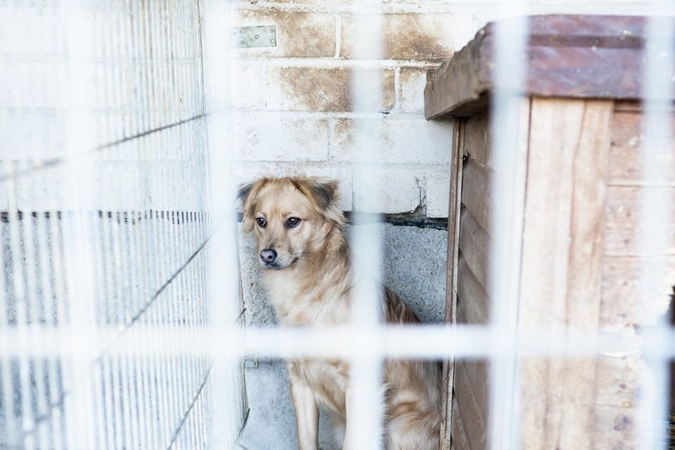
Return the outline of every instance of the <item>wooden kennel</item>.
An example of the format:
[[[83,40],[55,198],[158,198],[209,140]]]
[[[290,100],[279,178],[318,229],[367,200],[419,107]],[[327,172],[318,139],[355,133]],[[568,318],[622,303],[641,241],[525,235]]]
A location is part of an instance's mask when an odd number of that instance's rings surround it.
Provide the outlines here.
[[[671,221],[658,226],[670,236],[661,255],[646,255],[638,245],[639,199],[649,189],[666,189],[675,200],[675,150],[661,161],[670,167],[668,181],[656,186],[641,179],[641,158],[643,106],[641,101],[646,19],[634,17],[552,15],[529,17],[529,35],[522,60],[525,65],[524,91],[516,115],[509,120],[518,133],[517,184],[523,187],[518,207],[520,253],[518,327],[630,331],[650,323],[667,308],[670,286],[675,284],[675,227]],[[500,224],[490,221],[490,182],[501,168],[495,166],[491,144],[491,115],[490,104],[496,60],[494,51],[495,25],[489,24],[464,48],[429,75],[424,98],[427,119],[454,120],[450,192],[447,322],[481,324],[491,321],[488,288],[491,235]],[[521,449],[545,449],[632,448],[637,440],[636,394],[641,385],[641,362],[639,350],[626,348],[622,353],[598,354],[597,358],[545,358],[521,360],[518,368],[521,379],[519,433]],[[446,364],[447,388],[442,449],[482,449],[488,447],[490,387],[490,362],[478,360],[460,360]],[[639,268],[648,256],[667,260],[663,286],[657,286],[659,307],[650,309],[638,301]],[[675,216],[675,207],[668,205],[671,218]]]

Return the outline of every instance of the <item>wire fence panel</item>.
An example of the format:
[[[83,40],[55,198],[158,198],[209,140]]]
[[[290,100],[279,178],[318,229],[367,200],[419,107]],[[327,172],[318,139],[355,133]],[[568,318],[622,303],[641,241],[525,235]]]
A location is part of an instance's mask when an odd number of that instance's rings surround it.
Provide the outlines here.
[[[130,339],[130,331],[168,328],[183,333],[198,346],[200,337],[195,330],[211,327],[237,327],[241,306],[230,294],[237,277],[226,283],[212,269],[220,254],[232,252],[231,241],[221,235],[233,231],[221,225],[227,207],[211,195],[212,169],[224,165],[222,152],[210,153],[203,65],[201,2],[48,0],[41,2],[17,0],[0,4],[0,232],[3,275],[0,279],[0,330],[5,338],[13,334],[15,354],[0,354],[0,449],[78,449],[218,448],[231,446],[243,422],[242,372],[237,357],[219,361],[210,355],[133,354],[132,349],[159,344],[151,332],[142,339]],[[71,354],[34,356],[48,344],[37,337],[46,330],[60,334],[56,346],[69,349]],[[224,422],[218,427],[212,426],[217,417]]]
[[[482,325],[382,326],[372,291],[363,290],[356,320],[333,329],[250,329],[243,333],[234,211],[233,166],[229,149],[233,126],[229,87],[237,74],[230,73],[229,37],[232,2],[213,0],[40,0],[7,0],[0,4],[0,350],[0,449],[232,449],[247,417],[242,358],[249,355],[271,358],[334,358],[352,361],[351,388],[358,392],[354,447],[373,448],[382,439],[377,425],[387,416],[378,401],[381,360],[415,358],[456,361],[481,359],[492,372],[484,380],[485,438],[480,443],[486,448],[517,448],[524,445],[523,405],[528,359],[544,363],[551,378],[575,366],[564,361],[588,359],[593,372],[598,355],[631,354],[649,365],[654,378],[640,405],[639,446],[664,449],[665,392],[674,330],[665,320],[636,337],[634,328],[602,331],[579,323],[527,322],[522,313],[527,301],[549,299],[535,290],[549,281],[531,275],[522,267],[523,252],[539,250],[537,244],[522,245],[526,198],[533,201],[523,174],[531,162],[523,149],[532,144],[512,118],[531,123],[533,102],[523,100],[521,54],[529,33],[525,21],[498,26],[496,52],[504,85],[516,85],[516,90],[497,90],[492,100],[495,163],[494,200],[483,212],[494,215],[494,239],[483,275],[490,275],[486,293],[496,300]],[[669,257],[667,228],[672,176],[660,164],[674,148],[663,110],[671,114],[672,21],[652,21],[654,45],[644,74],[654,91],[645,88],[646,108],[643,185],[656,185],[641,198],[642,239],[652,261],[634,260],[641,268],[643,304],[663,313],[667,299],[648,306],[652,286],[667,283]],[[360,56],[367,64],[382,57],[380,3],[367,2],[353,6],[364,45]],[[380,272],[379,238],[355,245],[356,272]],[[376,114],[360,101],[373,98],[379,81],[360,71],[351,85],[359,114]],[[377,158],[357,168],[355,179],[367,191],[377,191]],[[561,232],[552,237],[559,254],[569,255],[568,234]],[[563,280],[567,266],[560,266],[551,277]],[[558,442],[578,444],[571,432]],[[355,139],[354,147],[368,148],[368,143]]]

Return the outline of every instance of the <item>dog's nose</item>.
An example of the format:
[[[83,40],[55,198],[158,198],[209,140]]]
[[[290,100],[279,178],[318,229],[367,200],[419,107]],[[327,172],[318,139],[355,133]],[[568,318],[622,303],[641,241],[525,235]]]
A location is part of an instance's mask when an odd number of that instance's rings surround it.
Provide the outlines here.
[[[276,260],[277,256],[277,252],[273,249],[263,249],[260,253],[261,260],[266,263],[272,263]]]

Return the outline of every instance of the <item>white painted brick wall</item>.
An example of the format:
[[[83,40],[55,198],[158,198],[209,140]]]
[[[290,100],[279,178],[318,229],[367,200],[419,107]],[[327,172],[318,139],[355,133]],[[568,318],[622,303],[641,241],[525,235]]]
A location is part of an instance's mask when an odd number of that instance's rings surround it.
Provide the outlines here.
[[[418,178],[411,171],[404,169],[393,169],[389,168],[383,169],[367,167],[361,167],[356,170],[354,181],[354,210],[369,213],[378,213],[384,211],[388,213],[409,213],[415,211],[420,205],[420,191]],[[375,190],[368,188],[373,179],[377,180],[380,185],[381,189]]]
[[[273,25],[277,27],[278,47],[233,50],[236,62],[233,68],[232,103],[236,110],[232,140],[238,164],[238,180],[246,181],[261,175],[314,174],[336,177],[342,182],[343,208],[386,213],[422,212],[432,218],[447,217],[450,151],[452,128],[451,122],[426,122],[423,116],[423,93],[427,71],[434,68],[466,44],[484,24],[520,11],[529,14],[673,14],[672,7],[653,0],[607,0],[599,3],[582,0],[523,0],[511,9],[502,8],[493,0],[383,0],[381,4],[383,47],[378,55],[360,55],[358,59],[351,58],[356,47],[363,44],[355,38],[354,17],[359,0],[241,0],[235,3],[237,10],[234,26]],[[360,111],[354,111],[351,84],[354,72],[360,70],[375,72],[380,84],[369,90],[373,98],[359,98]],[[379,200],[360,186],[361,173],[376,169],[385,195]]]

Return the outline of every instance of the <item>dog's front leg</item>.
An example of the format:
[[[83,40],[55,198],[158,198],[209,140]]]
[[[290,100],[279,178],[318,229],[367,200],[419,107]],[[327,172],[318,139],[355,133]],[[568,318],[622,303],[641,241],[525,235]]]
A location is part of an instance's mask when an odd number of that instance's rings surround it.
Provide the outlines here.
[[[296,373],[295,367],[290,366],[289,372],[292,400],[295,408],[297,423],[297,429],[299,450],[318,450],[318,442],[319,409],[314,395],[307,383]]]
[[[345,401],[346,419],[345,436],[343,444],[342,450],[350,450],[354,448],[354,443],[356,440],[354,433],[355,427],[353,422],[356,416],[353,412],[355,401],[353,397],[353,391],[351,388],[347,388],[345,392]]]

